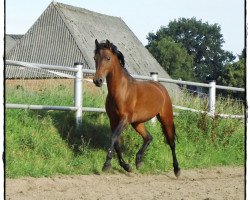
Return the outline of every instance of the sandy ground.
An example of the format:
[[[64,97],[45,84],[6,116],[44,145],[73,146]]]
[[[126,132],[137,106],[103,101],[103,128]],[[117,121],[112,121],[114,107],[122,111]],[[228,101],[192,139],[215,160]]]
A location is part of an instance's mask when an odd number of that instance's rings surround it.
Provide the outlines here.
[[[169,200],[215,200],[224,199],[232,200],[236,199],[239,200],[244,199],[244,167],[221,167],[219,168],[197,170],[182,170],[181,175],[178,179],[174,176],[173,172],[169,172],[164,175],[144,175],[132,173],[128,174],[112,174],[90,175],[58,176],[47,178],[36,178],[6,179],[6,200],[12,200],[16,199],[21,200],[73,200],[77,199],[110,200],[118,199],[131,200],[129,199],[137,200],[141,199],[146,200],[160,199]]]

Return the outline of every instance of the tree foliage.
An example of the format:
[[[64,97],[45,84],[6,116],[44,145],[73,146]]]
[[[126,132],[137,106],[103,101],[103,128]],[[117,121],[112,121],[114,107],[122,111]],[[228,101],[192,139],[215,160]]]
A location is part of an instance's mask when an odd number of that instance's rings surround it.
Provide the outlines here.
[[[236,57],[230,52],[226,51],[221,48],[224,42],[220,26],[216,24],[211,25],[207,23],[204,23],[200,20],[196,20],[196,18],[187,19],[185,18],[180,18],[180,19],[172,21],[166,27],[162,27],[155,33],[149,33],[147,39],[148,39],[148,43],[147,47],[152,54],[157,58],[165,56],[161,55],[156,55],[155,49],[156,43],[161,43],[163,38],[170,38],[176,43],[181,44],[186,50],[188,54],[193,58],[193,62],[192,73],[194,78],[192,80],[203,82],[207,82],[211,80],[215,80],[217,81],[222,80],[223,73],[225,72],[225,66],[233,61]],[[166,54],[171,54],[168,48],[164,50],[157,53]],[[168,65],[167,61],[164,65]],[[176,66],[172,65],[171,68]]]
[[[245,87],[245,73],[246,69],[245,60],[245,49],[244,49],[239,57],[239,59],[238,61],[231,64],[228,64],[225,68],[224,76],[223,76],[221,81],[223,85],[238,87]]]
[[[157,41],[152,41],[151,44],[148,48],[149,50],[152,54],[166,71],[167,71],[170,76],[175,79],[179,79],[180,78],[184,80],[190,80],[194,78],[192,72],[193,59],[192,56],[188,55],[187,51],[186,50],[182,45],[181,43],[177,43],[173,41],[170,37],[164,37]]]

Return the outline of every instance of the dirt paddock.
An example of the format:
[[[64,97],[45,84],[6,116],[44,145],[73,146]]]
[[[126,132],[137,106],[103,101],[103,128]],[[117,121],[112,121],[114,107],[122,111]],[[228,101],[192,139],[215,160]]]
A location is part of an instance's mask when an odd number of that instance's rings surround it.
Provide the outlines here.
[[[110,200],[114,199],[135,200],[141,199],[146,200],[156,199],[173,200],[213,200],[226,199],[231,200],[235,199],[239,200],[244,199],[244,167],[218,167],[218,168],[195,170],[182,170],[181,175],[177,180],[172,172],[168,172],[164,175],[144,175],[132,173],[128,174],[112,174],[90,175],[58,176],[47,178],[36,178],[6,179],[6,200],[12,200],[66,200],[84,199],[89,200]]]

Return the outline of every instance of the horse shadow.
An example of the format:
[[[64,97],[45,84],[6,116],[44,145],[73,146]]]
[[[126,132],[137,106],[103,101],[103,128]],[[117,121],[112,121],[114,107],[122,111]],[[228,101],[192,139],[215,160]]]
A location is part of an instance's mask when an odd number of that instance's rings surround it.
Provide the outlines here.
[[[109,123],[104,123],[102,118],[105,118],[104,114],[92,113],[88,113],[83,115],[83,123],[81,128],[76,129],[75,117],[75,112],[58,111],[54,111],[50,112],[41,110],[31,111],[31,115],[38,116],[41,118],[48,116],[52,119],[52,123],[57,130],[63,140],[67,143],[68,147],[72,149],[75,155],[80,154],[82,149],[86,147],[96,149],[100,149],[107,150],[110,145],[110,134],[111,136],[110,128],[107,124]]]

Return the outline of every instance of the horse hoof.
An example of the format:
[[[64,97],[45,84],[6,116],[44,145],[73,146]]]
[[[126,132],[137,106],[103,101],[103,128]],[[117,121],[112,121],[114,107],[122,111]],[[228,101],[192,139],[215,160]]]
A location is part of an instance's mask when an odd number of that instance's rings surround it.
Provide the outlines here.
[[[139,162],[135,164],[137,165],[136,166],[137,170],[141,168],[143,166],[143,162]]]
[[[125,171],[130,172],[132,172],[132,168],[129,164],[125,164],[123,167]]]
[[[176,177],[178,178],[180,176],[181,172],[182,171],[178,168],[179,169],[174,171]]]
[[[102,169],[103,172],[108,172],[110,170],[111,166],[111,164],[104,164],[104,165]]]

